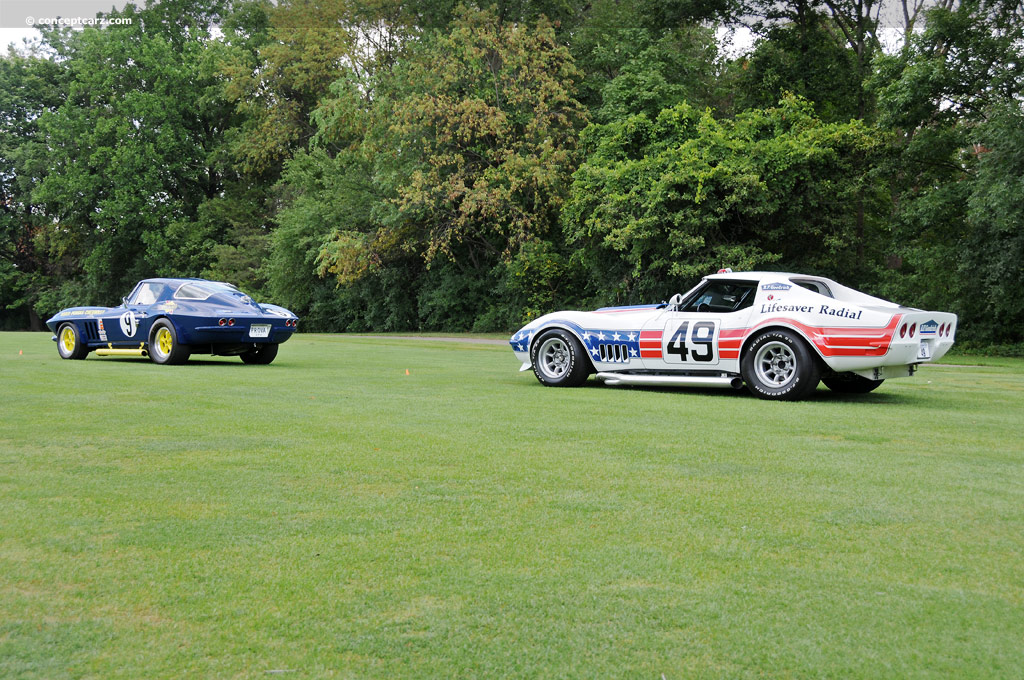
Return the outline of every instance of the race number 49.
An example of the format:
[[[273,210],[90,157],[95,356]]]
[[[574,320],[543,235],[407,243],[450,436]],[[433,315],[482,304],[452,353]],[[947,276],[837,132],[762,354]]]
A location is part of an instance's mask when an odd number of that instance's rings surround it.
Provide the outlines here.
[[[687,320],[682,322],[668,341],[666,349],[666,357],[678,357],[668,361],[711,363],[717,362],[716,350],[714,341],[717,328],[717,322],[707,320],[691,322]]]

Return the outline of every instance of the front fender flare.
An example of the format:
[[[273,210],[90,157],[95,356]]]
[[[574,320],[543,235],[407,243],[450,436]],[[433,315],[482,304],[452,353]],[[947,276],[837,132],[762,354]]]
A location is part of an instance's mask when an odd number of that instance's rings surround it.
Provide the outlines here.
[[[573,335],[584,349],[584,355],[592,371],[596,370],[592,359],[586,351],[587,344],[583,338],[583,329],[578,325],[569,321],[556,319],[545,323],[541,326],[534,330],[527,347],[528,356],[532,357],[533,347],[538,339],[550,330],[563,330]],[[532,367],[532,358],[526,363],[519,369],[522,371]]]

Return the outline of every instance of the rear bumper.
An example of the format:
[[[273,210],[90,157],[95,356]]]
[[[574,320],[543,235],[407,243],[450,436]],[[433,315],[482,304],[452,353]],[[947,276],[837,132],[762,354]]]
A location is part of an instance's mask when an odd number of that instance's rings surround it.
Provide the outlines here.
[[[869,369],[856,370],[852,371],[855,374],[871,380],[883,380],[896,378],[911,377],[917,372],[918,364],[908,364],[906,365],[892,365],[880,366]]]
[[[219,344],[280,344],[289,339],[295,330],[269,321],[255,320],[251,321],[236,322],[236,326],[198,326],[192,329],[181,329],[181,342],[188,345]],[[267,337],[252,337],[250,331],[250,325],[270,325],[271,329]]]

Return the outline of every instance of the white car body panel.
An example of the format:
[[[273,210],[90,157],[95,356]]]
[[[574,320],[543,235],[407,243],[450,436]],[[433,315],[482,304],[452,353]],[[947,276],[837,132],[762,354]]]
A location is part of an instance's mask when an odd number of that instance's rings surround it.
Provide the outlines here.
[[[826,278],[779,272],[741,272],[710,275],[683,297],[683,308],[691,307],[715,281],[747,287],[741,308],[678,312],[666,305],[599,309],[593,312],[565,311],[545,315],[526,325],[511,337],[510,344],[524,371],[532,366],[530,350],[537,337],[553,327],[571,332],[582,343],[598,375],[608,380],[608,374],[647,374],[734,377],[739,375],[744,345],[765,328],[787,328],[801,336],[833,372],[853,372],[873,380],[912,375],[917,365],[939,359],[954,345],[957,315],[908,308],[858,292]],[[757,286],[750,301],[749,283]]]

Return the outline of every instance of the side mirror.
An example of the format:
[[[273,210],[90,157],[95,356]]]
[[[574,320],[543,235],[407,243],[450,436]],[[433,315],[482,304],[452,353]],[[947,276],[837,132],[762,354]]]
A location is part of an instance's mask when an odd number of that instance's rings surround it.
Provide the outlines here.
[[[670,299],[668,303],[668,311],[678,311],[680,306],[683,301],[683,296],[678,293],[673,295]]]

